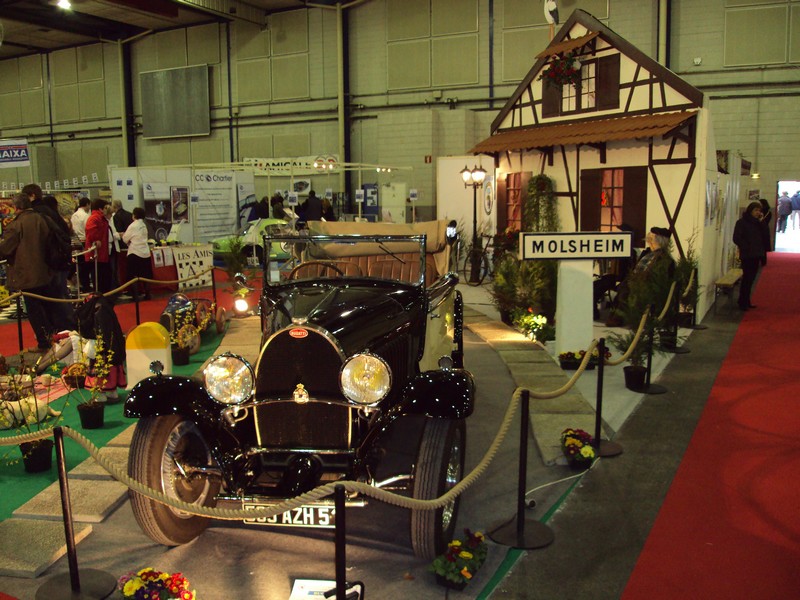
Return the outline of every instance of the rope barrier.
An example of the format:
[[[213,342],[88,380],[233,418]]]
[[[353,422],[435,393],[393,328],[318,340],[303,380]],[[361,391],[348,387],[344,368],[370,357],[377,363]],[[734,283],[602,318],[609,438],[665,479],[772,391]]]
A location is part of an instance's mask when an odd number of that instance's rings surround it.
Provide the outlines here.
[[[657,318],[656,321],[662,321],[666,315],[671,305],[674,292],[676,285],[675,281],[671,285],[669,293],[667,299],[661,312]]]
[[[688,282],[686,288],[683,293],[681,297],[682,300],[686,298],[691,290],[693,286],[695,278],[695,271],[694,268],[691,272],[689,281]]]
[[[649,314],[649,308],[642,316],[639,325],[633,340],[629,347],[626,351],[619,359],[615,360],[606,359],[605,364],[609,366],[617,366],[628,360],[628,359],[638,344],[645,327]]]
[[[510,427],[515,413],[519,405],[522,388],[517,388],[513,394],[495,438],[479,463],[470,473],[444,494],[436,499],[426,500],[410,498],[379,489],[361,482],[349,481],[332,482],[271,507],[260,508],[252,510],[211,508],[188,503],[172,498],[129,477],[121,468],[105,457],[101,450],[80,433],[68,427],[62,427],[63,433],[79,444],[114,478],[141,495],[165,505],[198,516],[226,520],[266,518],[281,514],[286,511],[318,500],[334,493],[336,485],[343,485],[347,492],[364,494],[382,502],[404,508],[419,510],[436,510],[448,504],[465,491],[484,473],[493,460]],[[44,430],[0,439],[0,446],[15,445],[52,436],[52,430]]]
[[[562,395],[571,389],[585,370],[591,358],[591,354],[598,345],[598,342],[595,338],[589,345],[579,366],[574,375],[562,387],[550,392],[536,392],[529,389],[530,397],[538,399],[552,399]]]

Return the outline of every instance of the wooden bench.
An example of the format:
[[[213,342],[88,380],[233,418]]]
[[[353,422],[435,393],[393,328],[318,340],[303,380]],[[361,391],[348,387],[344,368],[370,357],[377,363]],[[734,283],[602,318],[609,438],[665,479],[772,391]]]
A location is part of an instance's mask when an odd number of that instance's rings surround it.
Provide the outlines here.
[[[734,288],[740,283],[743,273],[742,269],[738,268],[731,268],[722,276],[715,281],[715,293],[714,312],[717,313],[717,302],[719,297],[723,292],[730,296]]]

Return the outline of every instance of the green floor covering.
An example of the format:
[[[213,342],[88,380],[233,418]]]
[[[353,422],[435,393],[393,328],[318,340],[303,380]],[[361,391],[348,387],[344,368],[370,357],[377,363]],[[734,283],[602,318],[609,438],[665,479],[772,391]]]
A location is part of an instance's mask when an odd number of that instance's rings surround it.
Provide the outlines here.
[[[0,446],[0,521],[11,518],[12,512],[57,480],[57,470],[54,450],[53,464],[49,472],[37,473],[29,473],[25,472],[18,446]],[[76,407],[76,399],[69,398],[58,425],[70,427],[82,433],[98,447],[102,447],[132,424],[136,421],[123,416],[124,402],[106,406],[103,429],[83,430],[80,425],[80,420]],[[173,374],[191,376],[218,347],[223,336],[215,334],[204,334],[200,350],[190,357],[189,365],[173,367]],[[65,437],[65,451],[68,471],[88,458],[88,453],[73,440]],[[0,438],[15,436],[28,431],[0,430]],[[64,403],[59,399],[52,402],[55,409],[60,410]],[[124,400],[128,393],[120,389],[120,397]]]

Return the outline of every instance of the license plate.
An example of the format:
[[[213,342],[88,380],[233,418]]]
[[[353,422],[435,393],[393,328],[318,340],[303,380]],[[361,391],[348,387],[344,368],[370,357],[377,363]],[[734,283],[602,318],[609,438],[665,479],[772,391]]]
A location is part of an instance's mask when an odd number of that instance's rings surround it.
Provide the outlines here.
[[[303,505],[270,517],[262,517],[251,519],[245,519],[244,523],[259,525],[318,528],[335,528],[335,509],[333,505]],[[245,503],[243,506],[244,510],[252,510],[271,507],[275,505],[265,504]]]

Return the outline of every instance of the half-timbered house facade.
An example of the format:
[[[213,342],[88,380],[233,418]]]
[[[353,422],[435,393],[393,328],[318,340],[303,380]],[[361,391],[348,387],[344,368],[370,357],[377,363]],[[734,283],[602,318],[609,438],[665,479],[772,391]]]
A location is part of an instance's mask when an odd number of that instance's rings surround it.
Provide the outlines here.
[[[642,246],[646,231],[654,225],[671,229],[675,255],[684,256],[691,241],[698,255],[704,243],[709,254],[706,277],[714,278],[718,240],[707,219],[706,180],[716,177],[716,161],[707,109],[701,92],[640,51],[586,12],[576,10],[560,29],[491,124],[491,135],[471,149],[472,154],[487,154],[495,156],[499,229],[520,227],[521,201],[527,194],[527,182],[532,174],[546,174],[555,181],[563,231],[611,231],[623,223],[633,227],[635,245]]]

